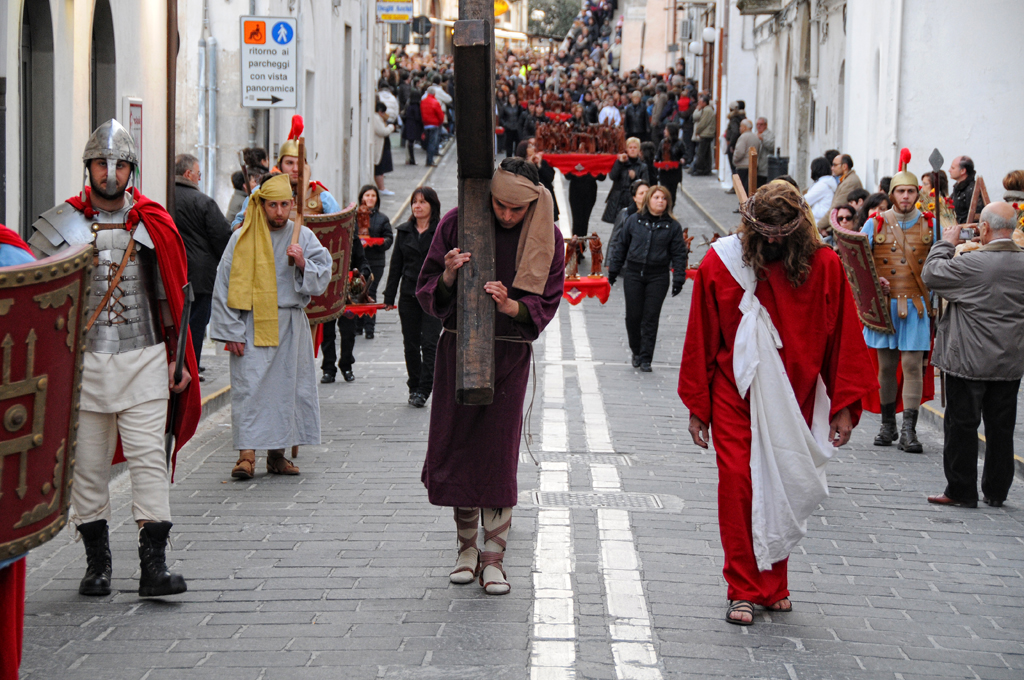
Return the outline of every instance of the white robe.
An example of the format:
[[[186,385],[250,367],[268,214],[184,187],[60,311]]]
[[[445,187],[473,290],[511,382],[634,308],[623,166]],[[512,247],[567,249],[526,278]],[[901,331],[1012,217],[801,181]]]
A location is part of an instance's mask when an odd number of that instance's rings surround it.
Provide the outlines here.
[[[304,272],[288,264],[287,248],[294,228],[290,220],[285,227],[271,234],[277,274],[279,345],[275,347],[257,347],[253,345],[254,333],[252,313],[227,307],[227,296],[233,253],[240,231],[235,231],[219,263],[213,295],[209,335],[216,342],[242,342],[246,346],[242,357],[230,355],[233,449],[281,449],[296,445],[316,445],[320,443],[320,417],[315,365],[310,327],[304,309],[312,296],[322,294],[330,282],[332,270],[332,257],[308,228],[302,227],[299,240],[306,262]]]
[[[824,383],[819,374],[811,428],[806,424],[779,353],[781,340],[769,315],[755,295],[757,280],[753,270],[743,263],[741,239],[734,235],[718,241],[712,246],[744,292],[739,308],[743,315],[736,334],[733,365],[738,390],[741,396],[749,395],[751,426],[752,535],[754,551],[759,570],[768,572],[773,564],[786,558],[806,533],[807,519],[829,494],[824,469],[834,448],[828,443],[830,403]]]

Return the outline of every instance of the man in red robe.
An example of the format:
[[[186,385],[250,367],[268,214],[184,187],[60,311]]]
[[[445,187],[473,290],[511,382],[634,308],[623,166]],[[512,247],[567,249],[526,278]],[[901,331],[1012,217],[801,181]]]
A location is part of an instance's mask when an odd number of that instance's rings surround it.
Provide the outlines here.
[[[754,300],[744,297],[744,290],[719,253],[726,248],[709,250],[696,276],[677,392],[691,412],[689,430],[696,445],[708,449],[708,427],[712,428],[719,472],[719,523],[725,557],[724,570],[730,604],[725,620],[740,625],[751,625],[755,603],[777,612],[790,611],[786,557],[758,569],[752,525],[752,503],[758,489],[752,486],[752,429],[750,396],[758,387],[756,379],[749,392],[740,393],[733,361],[742,366],[743,357],[733,356],[744,308],[766,310],[778,337],[769,346],[778,353],[793,394],[798,415],[813,431],[812,418],[818,400],[828,407],[828,441],[835,447],[846,443],[861,414],[861,397],[878,387],[876,377],[865,369],[869,361],[855,305],[838,255],[818,242],[805,202],[793,188],[774,182],[761,188],[741,210],[743,221],[738,234],[716,242],[733,248],[735,263],[747,269]],[[784,438],[787,433],[772,432],[773,419],[756,420],[756,430]],[[792,402],[781,388],[772,398]],[[822,466],[820,473],[822,497],[827,493]],[[819,375],[828,399],[818,391]],[[802,501],[790,496],[791,505]]]

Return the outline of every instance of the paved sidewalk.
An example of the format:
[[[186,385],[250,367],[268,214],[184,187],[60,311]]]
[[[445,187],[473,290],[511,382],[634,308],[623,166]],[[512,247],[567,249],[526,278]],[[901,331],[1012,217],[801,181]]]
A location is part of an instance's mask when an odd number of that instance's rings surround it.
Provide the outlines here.
[[[696,449],[686,432],[688,414],[675,393],[691,288],[665,302],[653,374],[641,374],[629,367],[620,286],[606,304],[565,305],[535,348],[539,381],[532,424],[535,467],[524,447],[519,470],[520,496],[505,563],[513,589],[507,597],[486,597],[478,585],[452,586],[447,579],[457,547],[450,509],[430,506],[419,479],[430,411],[408,407],[398,315],[380,313],[374,341],[356,340],[356,382],[320,385],[324,441],[298,455],[302,476],[233,482],[229,406],[208,419],[182,455],[171,497],[175,526],[169,563],[188,578],[189,592],[162,601],[137,597],[138,562],[127,487],[118,485],[113,496],[114,593],[107,598],[80,598],[76,587],[85,567],[83,549],[66,532],[30,553],[23,678],[130,680],[426,679],[623,678],[903,678],[1024,678],[1024,496],[1017,485],[1004,508],[970,510],[929,506],[924,498],[943,484],[939,433],[923,427],[924,456],[870,445],[878,421],[868,415],[829,467],[831,495],[812,518],[807,537],[789,561],[794,613],[780,615],[759,611],[753,628],[727,625],[713,455]],[[454,206],[455,164],[451,151],[427,183],[442,189],[443,208]],[[690,204],[681,200],[675,214],[701,242],[713,229]],[[415,185],[396,178],[388,185],[401,195]]]

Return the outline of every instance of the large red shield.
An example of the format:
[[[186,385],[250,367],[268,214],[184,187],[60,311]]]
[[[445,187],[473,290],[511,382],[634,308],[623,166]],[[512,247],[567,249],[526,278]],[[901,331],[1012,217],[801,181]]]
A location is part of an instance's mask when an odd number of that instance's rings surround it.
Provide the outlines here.
[[[3,371],[0,380],[0,560],[24,553],[54,537],[67,521],[77,429],[81,375],[81,353],[88,276],[92,269],[92,245],[84,245],[31,264],[0,268],[0,359]]]
[[[867,235],[842,228],[833,221],[833,231],[836,248],[844,265],[861,320],[865,327],[884,333],[894,333],[887,296],[883,295],[874,263]]]
[[[321,243],[331,254],[333,262],[331,280],[324,294],[313,297],[305,310],[311,324],[324,323],[336,319],[344,312],[346,297],[353,239],[356,226],[356,211],[354,203],[342,212],[322,215],[311,215],[304,218],[304,224],[317,236]]]

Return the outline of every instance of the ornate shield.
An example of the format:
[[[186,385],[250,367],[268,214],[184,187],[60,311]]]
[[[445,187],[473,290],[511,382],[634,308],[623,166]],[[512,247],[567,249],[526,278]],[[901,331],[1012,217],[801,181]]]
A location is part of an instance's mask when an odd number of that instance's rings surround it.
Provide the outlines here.
[[[339,317],[344,312],[351,257],[352,246],[356,224],[356,214],[355,203],[342,212],[322,215],[311,215],[304,218],[305,225],[317,236],[321,243],[331,254],[333,260],[331,280],[324,294],[312,298],[305,310],[311,324],[329,322]]]
[[[833,232],[837,249],[845,268],[862,323],[870,329],[885,333],[894,333],[887,297],[883,295],[874,263],[867,235],[842,228],[833,222]]]
[[[78,419],[82,340],[86,298],[92,264],[92,245],[82,245],[34,263],[0,269],[0,360],[3,366],[0,381],[0,560],[24,553],[54,537],[67,522]]]

